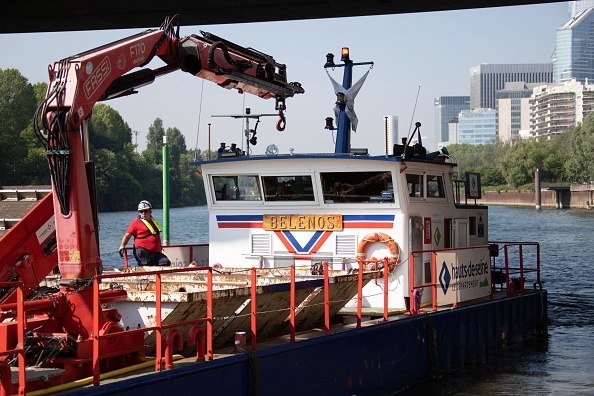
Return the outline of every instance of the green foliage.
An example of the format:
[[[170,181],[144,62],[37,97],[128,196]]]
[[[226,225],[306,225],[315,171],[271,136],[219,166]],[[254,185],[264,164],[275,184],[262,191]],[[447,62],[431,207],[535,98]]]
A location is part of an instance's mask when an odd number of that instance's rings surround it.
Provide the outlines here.
[[[566,169],[572,182],[589,182],[594,180],[594,160],[593,156],[594,150],[594,115],[590,113],[584,120],[584,122],[573,129],[569,138],[569,144],[571,155],[566,164]]]
[[[498,186],[504,184],[506,184],[506,180],[503,175],[500,169],[488,166],[480,166],[482,167],[470,169],[467,171],[479,173],[481,176],[481,184],[484,186]]]
[[[505,179],[502,170],[498,165],[500,161],[510,149],[510,145],[498,141],[483,145],[456,144],[447,147],[449,152],[455,159],[458,165],[459,179],[464,179],[466,172],[477,172],[481,174],[481,182],[483,186],[493,186],[505,183]]]
[[[149,126],[149,130],[147,134],[147,148],[143,151],[142,155],[148,160],[153,163],[158,164],[162,164],[162,158],[163,136],[165,136],[165,131],[162,120],[160,118],[156,118],[153,123]]]
[[[33,88],[35,96],[36,103],[39,104],[43,102],[45,98],[48,86],[46,82],[40,82],[42,83],[37,83],[33,84]]]
[[[27,145],[23,145],[20,136],[21,132],[31,125],[34,112],[36,108],[35,93],[33,87],[17,69],[0,69],[0,183],[5,185],[18,184],[21,180],[20,174],[23,170],[25,160],[27,156]]]
[[[107,149],[116,152],[122,150],[124,145],[131,142],[132,134],[131,128],[124,121],[118,112],[104,104],[96,104],[93,109],[89,124],[89,142],[92,147]]]
[[[186,149],[185,138],[181,133],[178,128],[167,128],[166,135],[168,138],[169,177],[170,197],[171,206],[178,206],[182,205],[183,199],[182,194],[184,185],[182,181],[183,175],[180,167],[181,163],[182,155],[185,155],[187,151]]]
[[[117,111],[104,104],[96,104],[88,123],[90,154],[95,166],[97,198],[100,211],[114,211],[135,209],[139,200],[148,199],[156,207],[162,206],[162,181],[163,175],[162,162],[163,135],[167,134],[169,141],[169,161],[170,193],[172,206],[205,205],[205,195],[201,177],[189,163],[194,160],[194,152],[188,152],[183,134],[176,128],[168,128],[166,132],[162,120],[157,118],[149,128],[147,139],[147,149],[141,154],[136,153],[136,145],[132,143],[132,130]],[[46,97],[47,83],[30,84],[16,69],[0,70],[0,157],[0,184],[9,185],[50,185],[50,175],[46,155],[33,130],[32,121],[36,108]]]
[[[574,141],[572,130],[550,140],[542,140],[518,141],[511,143],[495,142],[483,145],[476,145],[460,144],[448,146],[449,153],[455,157],[458,165],[459,179],[464,179],[466,172],[477,172],[481,174],[481,182],[484,187],[507,185],[516,188],[534,183],[535,171],[539,169],[542,182],[556,183],[569,181],[572,177],[568,166],[575,150],[570,145],[569,141]]]
[[[193,161],[193,153],[191,152],[180,155],[180,177],[181,187],[180,196],[181,202],[193,202],[194,205],[206,205],[206,200],[202,176],[198,174],[195,167],[189,165],[189,163]]]

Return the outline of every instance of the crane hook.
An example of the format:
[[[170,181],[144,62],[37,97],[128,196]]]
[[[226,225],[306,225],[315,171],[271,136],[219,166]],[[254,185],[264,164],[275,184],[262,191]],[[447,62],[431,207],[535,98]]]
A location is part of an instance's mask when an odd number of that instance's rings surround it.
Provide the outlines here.
[[[284,115],[282,110],[279,110],[279,118],[277,122],[276,123],[276,129],[281,132],[285,130],[286,123],[286,119]]]
[[[278,97],[277,95],[276,100],[275,109],[278,110],[279,114],[279,118],[276,124],[276,129],[280,132],[285,131],[286,121],[283,111],[286,109],[285,101],[285,97]]]

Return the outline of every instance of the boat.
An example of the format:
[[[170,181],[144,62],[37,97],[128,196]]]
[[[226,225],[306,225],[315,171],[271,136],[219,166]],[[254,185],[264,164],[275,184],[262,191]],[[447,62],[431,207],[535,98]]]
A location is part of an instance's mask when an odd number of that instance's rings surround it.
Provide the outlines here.
[[[6,394],[154,394],[199,392],[240,395],[390,394],[442,375],[486,355],[547,334],[547,293],[540,280],[540,248],[537,242],[489,241],[488,207],[475,203],[481,194],[480,175],[470,172],[459,182],[454,158],[444,150],[430,152],[422,145],[420,122],[408,139],[390,146],[390,152],[375,156],[350,147],[351,120],[348,114],[353,63],[344,48],[340,65],[329,56],[325,67],[345,67],[343,83],[337,90],[337,142],[334,153],[281,153],[271,144],[263,155],[251,155],[247,138],[245,150],[222,145],[217,158],[193,163],[203,176],[209,214],[209,243],[205,245],[171,245],[164,248],[174,265],[168,268],[127,266],[109,271],[98,271],[100,261],[85,226],[71,226],[71,217],[60,214],[68,204],[90,207],[92,194],[77,193],[68,203],[57,186],[0,240],[0,247],[11,247],[3,280],[2,323],[0,374]],[[61,272],[54,278],[59,291],[32,296],[42,272],[49,275],[57,262]],[[213,45],[209,53],[240,48],[207,33],[205,41]],[[219,69],[214,78],[236,79],[243,71]],[[68,242],[83,248],[64,247],[64,229],[80,237]],[[280,103],[280,127],[286,91],[282,91]],[[207,67],[220,67],[221,58]],[[241,80],[254,85],[254,77]],[[262,56],[250,50],[250,56]]]

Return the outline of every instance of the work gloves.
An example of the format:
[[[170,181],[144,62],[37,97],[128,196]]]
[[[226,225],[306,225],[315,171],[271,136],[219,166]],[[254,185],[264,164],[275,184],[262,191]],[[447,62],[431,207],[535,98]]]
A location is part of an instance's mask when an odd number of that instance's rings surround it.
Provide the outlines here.
[[[122,259],[124,256],[124,249],[125,249],[122,245],[119,249],[119,254]]]

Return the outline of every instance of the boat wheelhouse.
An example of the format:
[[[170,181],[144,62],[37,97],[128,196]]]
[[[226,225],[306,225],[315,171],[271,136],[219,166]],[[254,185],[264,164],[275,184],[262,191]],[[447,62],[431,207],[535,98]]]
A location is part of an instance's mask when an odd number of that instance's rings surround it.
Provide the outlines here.
[[[488,245],[487,207],[459,202],[459,191],[456,187],[455,165],[448,156],[441,155],[435,160],[418,159],[399,156],[375,156],[344,154],[311,155],[240,156],[199,163],[204,180],[209,211],[209,259],[212,264],[227,267],[281,268],[290,266],[314,268],[327,261],[333,269],[358,269],[358,262],[362,260],[369,266],[377,263],[381,267],[385,257],[392,263],[389,275],[389,309],[408,309],[410,253],[415,251],[414,284],[431,283],[431,250]],[[366,286],[364,304],[370,308],[383,306],[383,286],[372,282]],[[485,248],[474,261],[488,263],[488,253]],[[488,272],[476,275],[487,278]]]

